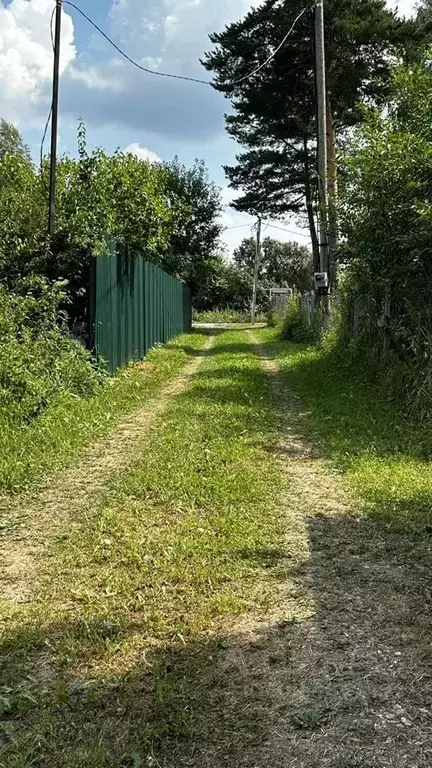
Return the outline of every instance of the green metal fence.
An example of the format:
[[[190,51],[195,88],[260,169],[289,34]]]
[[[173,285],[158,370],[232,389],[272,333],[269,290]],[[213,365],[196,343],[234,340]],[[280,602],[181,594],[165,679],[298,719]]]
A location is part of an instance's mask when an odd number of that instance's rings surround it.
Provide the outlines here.
[[[153,264],[145,261],[142,257],[134,257],[126,247],[117,248],[113,241],[107,240],[107,253],[94,258],[90,313],[94,330],[94,349],[98,357],[106,361],[107,368],[112,373],[129,361],[142,359],[151,347],[191,328],[191,302],[189,288]]]

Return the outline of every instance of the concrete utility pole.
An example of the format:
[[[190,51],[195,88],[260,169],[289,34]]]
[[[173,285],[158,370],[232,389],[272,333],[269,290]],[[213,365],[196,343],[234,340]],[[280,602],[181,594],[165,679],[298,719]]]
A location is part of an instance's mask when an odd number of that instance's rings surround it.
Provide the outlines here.
[[[61,27],[62,0],[56,0],[55,19],[54,50],[53,79],[52,102],[51,129],[50,179],[49,186],[49,210],[48,233],[51,237],[54,231],[55,211],[56,175],[57,145],[58,117],[59,81],[60,47]]]
[[[318,133],[318,164],[319,186],[319,199],[320,271],[329,273],[328,227],[327,225],[328,203],[327,145],[327,108],[325,60],[324,31],[324,15],[323,0],[315,6],[315,34],[316,66],[317,111]]]
[[[256,248],[254,265],[253,286],[252,304],[251,311],[251,319],[253,325],[256,321],[256,301],[257,291],[258,275],[258,271],[260,256],[261,225],[261,218],[262,217],[258,216],[256,228]]]

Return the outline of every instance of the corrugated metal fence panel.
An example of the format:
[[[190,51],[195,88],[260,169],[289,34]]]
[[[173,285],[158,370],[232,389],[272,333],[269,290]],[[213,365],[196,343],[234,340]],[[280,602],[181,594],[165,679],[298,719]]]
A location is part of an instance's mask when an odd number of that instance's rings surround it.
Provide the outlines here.
[[[93,293],[94,306],[91,310],[94,321],[94,345],[97,356],[105,360],[108,370],[112,373],[129,361],[142,359],[151,347],[158,343],[163,343],[179,333],[190,330],[192,315],[190,293],[188,287],[172,277],[155,265],[129,253],[127,248],[116,248],[116,244],[110,238],[107,242],[106,253],[95,259],[95,289]]]

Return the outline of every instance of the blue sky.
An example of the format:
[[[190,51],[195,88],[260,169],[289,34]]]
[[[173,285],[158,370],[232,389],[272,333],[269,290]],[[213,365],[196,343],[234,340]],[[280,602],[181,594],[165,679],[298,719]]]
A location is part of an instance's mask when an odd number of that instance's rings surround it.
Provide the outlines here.
[[[182,162],[189,165],[196,157],[204,158],[213,180],[223,188],[223,197],[227,204],[231,198],[221,165],[233,163],[238,146],[225,134],[223,116],[229,104],[210,87],[147,75],[129,65],[72,9],[65,4],[63,18],[60,140],[59,150],[74,154],[76,146],[76,127],[79,117],[85,121],[89,146],[102,146],[109,151],[131,147],[140,155],[171,159],[177,154]],[[199,63],[199,58],[209,48],[208,34],[241,17],[259,1],[241,0],[92,0],[74,1],[122,47],[145,66],[206,79],[208,75]],[[0,0],[0,115],[18,125],[34,155],[38,155],[41,135],[49,106],[52,57],[49,22],[54,0]],[[229,251],[249,232],[246,224],[252,224],[252,218],[228,209],[224,215],[224,226],[239,228],[227,230],[223,237]],[[309,242],[294,220],[283,224],[297,234],[268,229],[268,234],[281,239],[294,239],[304,243]],[[414,4],[412,0],[388,3],[404,14],[411,14]]]

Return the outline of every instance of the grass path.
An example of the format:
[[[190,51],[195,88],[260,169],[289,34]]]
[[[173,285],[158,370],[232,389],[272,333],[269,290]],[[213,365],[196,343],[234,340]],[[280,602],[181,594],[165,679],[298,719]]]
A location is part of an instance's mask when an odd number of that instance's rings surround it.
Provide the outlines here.
[[[187,375],[146,405],[145,412],[112,435],[101,455],[102,465],[89,496],[81,470],[66,493],[65,475],[54,482],[51,500],[35,528],[42,540],[45,530],[50,544],[39,548],[26,581],[32,583],[24,601],[6,605],[2,619],[0,702],[0,767],[10,768],[137,768],[429,768],[432,763],[432,670],[430,652],[431,611],[430,544],[426,538],[402,536],[369,520],[305,429],[305,415],[297,395],[287,390],[284,367],[274,360],[281,350],[268,342],[266,332],[228,331],[218,334],[204,357],[197,349]],[[72,490],[74,498],[58,528],[53,516]]]
[[[256,764],[277,766],[277,752],[289,755],[283,765],[307,768],[424,768],[432,764],[432,670],[430,650],[431,628],[430,601],[432,582],[430,575],[431,547],[429,539],[401,535],[399,530],[380,526],[363,512],[359,502],[342,482],[340,473],[334,471],[305,431],[305,414],[301,402],[287,387],[287,381],[275,358],[281,352],[277,344],[265,345],[267,332],[260,332],[253,340],[268,372],[280,419],[279,437],[276,448],[286,474],[289,492],[287,503],[302,518],[309,549],[307,565],[299,573],[301,583],[307,590],[314,607],[311,619],[289,628],[277,645],[290,655],[288,676],[276,670],[274,685],[276,710],[284,713]]]
[[[214,339],[209,336],[201,349],[197,349],[197,354],[178,375],[178,369],[174,369],[172,380],[152,397],[150,392],[148,401],[139,409],[119,423],[107,438],[90,446],[73,468],[68,468],[49,482],[41,493],[4,499],[0,504],[3,526],[7,522],[14,531],[13,535],[0,540],[0,580],[2,585],[1,600],[14,603],[28,601],[38,574],[39,562],[44,550],[49,548],[55,539],[71,520],[72,526],[80,510],[89,505],[91,498],[100,494],[112,474],[119,471],[130,459],[137,444],[164,410],[171,398],[181,392],[195,373],[201,361],[199,354],[205,355]],[[143,376],[147,376],[147,370],[143,370]]]

